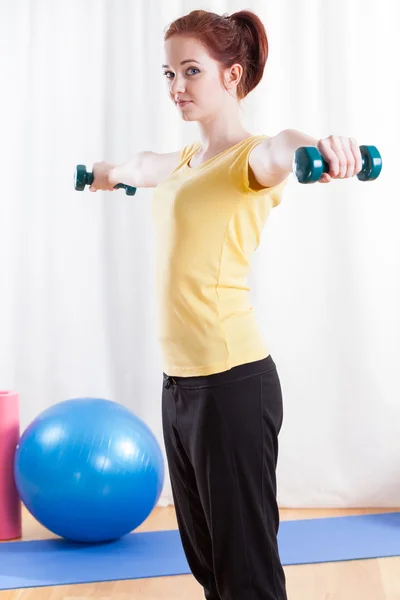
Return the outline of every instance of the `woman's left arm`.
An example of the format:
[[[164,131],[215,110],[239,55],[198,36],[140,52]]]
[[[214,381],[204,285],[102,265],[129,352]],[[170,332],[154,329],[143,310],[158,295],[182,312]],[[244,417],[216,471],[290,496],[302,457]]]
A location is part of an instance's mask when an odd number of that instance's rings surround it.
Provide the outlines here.
[[[249,165],[258,183],[265,187],[272,187],[284,181],[292,172],[294,154],[299,147],[306,146],[315,146],[329,165],[329,173],[324,173],[318,183],[327,183],[335,179],[342,179],[354,176],[362,170],[362,157],[357,141],[353,138],[332,135],[319,140],[299,131],[292,129],[287,129],[272,137],[268,138],[254,148],[249,157]]]

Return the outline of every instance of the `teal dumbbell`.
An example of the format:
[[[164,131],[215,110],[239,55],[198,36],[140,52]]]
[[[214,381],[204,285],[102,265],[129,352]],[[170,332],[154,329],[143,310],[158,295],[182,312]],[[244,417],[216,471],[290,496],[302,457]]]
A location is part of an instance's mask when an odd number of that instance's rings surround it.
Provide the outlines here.
[[[77,165],[75,172],[74,181],[74,186],[75,190],[79,191],[83,191],[86,185],[90,185],[94,182],[94,177],[92,172],[88,172],[85,165]],[[116,184],[113,189],[118,189],[122,188],[126,190],[126,194],[130,196],[135,195],[137,188],[120,183]]]
[[[323,174],[329,172],[329,165],[322,157],[318,149],[313,146],[305,146],[297,149],[293,161],[293,171],[300,184],[305,184],[314,183],[320,180]],[[362,170],[357,174],[357,178],[361,181],[373,181],[378,177],[382,169],[382,159],[380,154],[376,147],[363,145],[359,147],[362,157]]]

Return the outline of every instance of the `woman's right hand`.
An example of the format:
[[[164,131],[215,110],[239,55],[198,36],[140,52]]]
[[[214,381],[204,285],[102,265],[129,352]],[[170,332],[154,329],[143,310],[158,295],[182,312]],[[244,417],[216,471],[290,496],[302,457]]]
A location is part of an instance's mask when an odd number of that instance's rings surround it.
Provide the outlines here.
[[[89,188],[89,191],[94,192],[99,190],[103,190],[114,191],[114,186],[110,180],[110,173],[115,166],[105,161],[94,163],[92,171],[94,179],[93,182]]]

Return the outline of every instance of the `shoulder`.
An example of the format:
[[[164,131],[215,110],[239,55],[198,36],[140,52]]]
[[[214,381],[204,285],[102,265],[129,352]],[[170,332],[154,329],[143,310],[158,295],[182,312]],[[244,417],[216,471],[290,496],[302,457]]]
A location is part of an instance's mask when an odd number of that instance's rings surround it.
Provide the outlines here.
[[[194,141],[196,142],[192,142],[187,145],[183,147],[180,153],[180,157],[183,162],[189,159],[201,146],[200,142]]]
[[[269,150],[272,137],[264,134],[250,136],[242,142],[237,150],[230,166],[230,170],[232,178],[237,188],[243,193],[262,196],[267,194],[274,196],[273,201],[274,206],[280,203],[280,199],[283,189],[287,182],[281,177],[276,177],[270,165],[270,155]]]
[[[274,136],[258,136],[258,139],[251,149],[248,159],[248,165],[252,175],[259,186],[266,188],[277,186],[287,179],[287,174],[277,173],[274,168],[274,163],[272,159]]]

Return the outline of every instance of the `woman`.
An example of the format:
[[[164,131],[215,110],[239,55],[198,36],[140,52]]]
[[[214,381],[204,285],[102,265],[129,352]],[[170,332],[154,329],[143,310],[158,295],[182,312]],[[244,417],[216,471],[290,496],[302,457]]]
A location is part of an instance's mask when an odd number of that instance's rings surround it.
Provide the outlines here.
[[[92,190],[111,189],[120,182],[137,187],[156,187],[153,204],[157,243],[157,297],[160,303],[159,336],[164,361],[163,416],[164,438],[180,535],[190,568],[209,600],[286,600],[284,572],[279,558],[277,540],[279,517],[276,495],[276,470],[279,434],[283,415],[280,381],[275,364],[260,335],[249,298],[246,280],[251,259],[271,209],[281,202],[282,191],[291,172],[295,150],[302,145],[316,145],[330,166],[329,174],[322,175],[321,183],[356,175],[362,168],[360,152],[356,140],[332,136],[321,141],[294,130],[286,130],[273,137],[252,134],[243,127],[240,117],[240,102],[261,80],[268,54],[268,39],[262,22],[251,11],[241,11],[228,17],[198,10],[174,21],[165,32],[165,62],[163,66],[170,97],[185,121],[198,121],[202,141],[165,155],[144,151],[123,165],[95,164]]]

